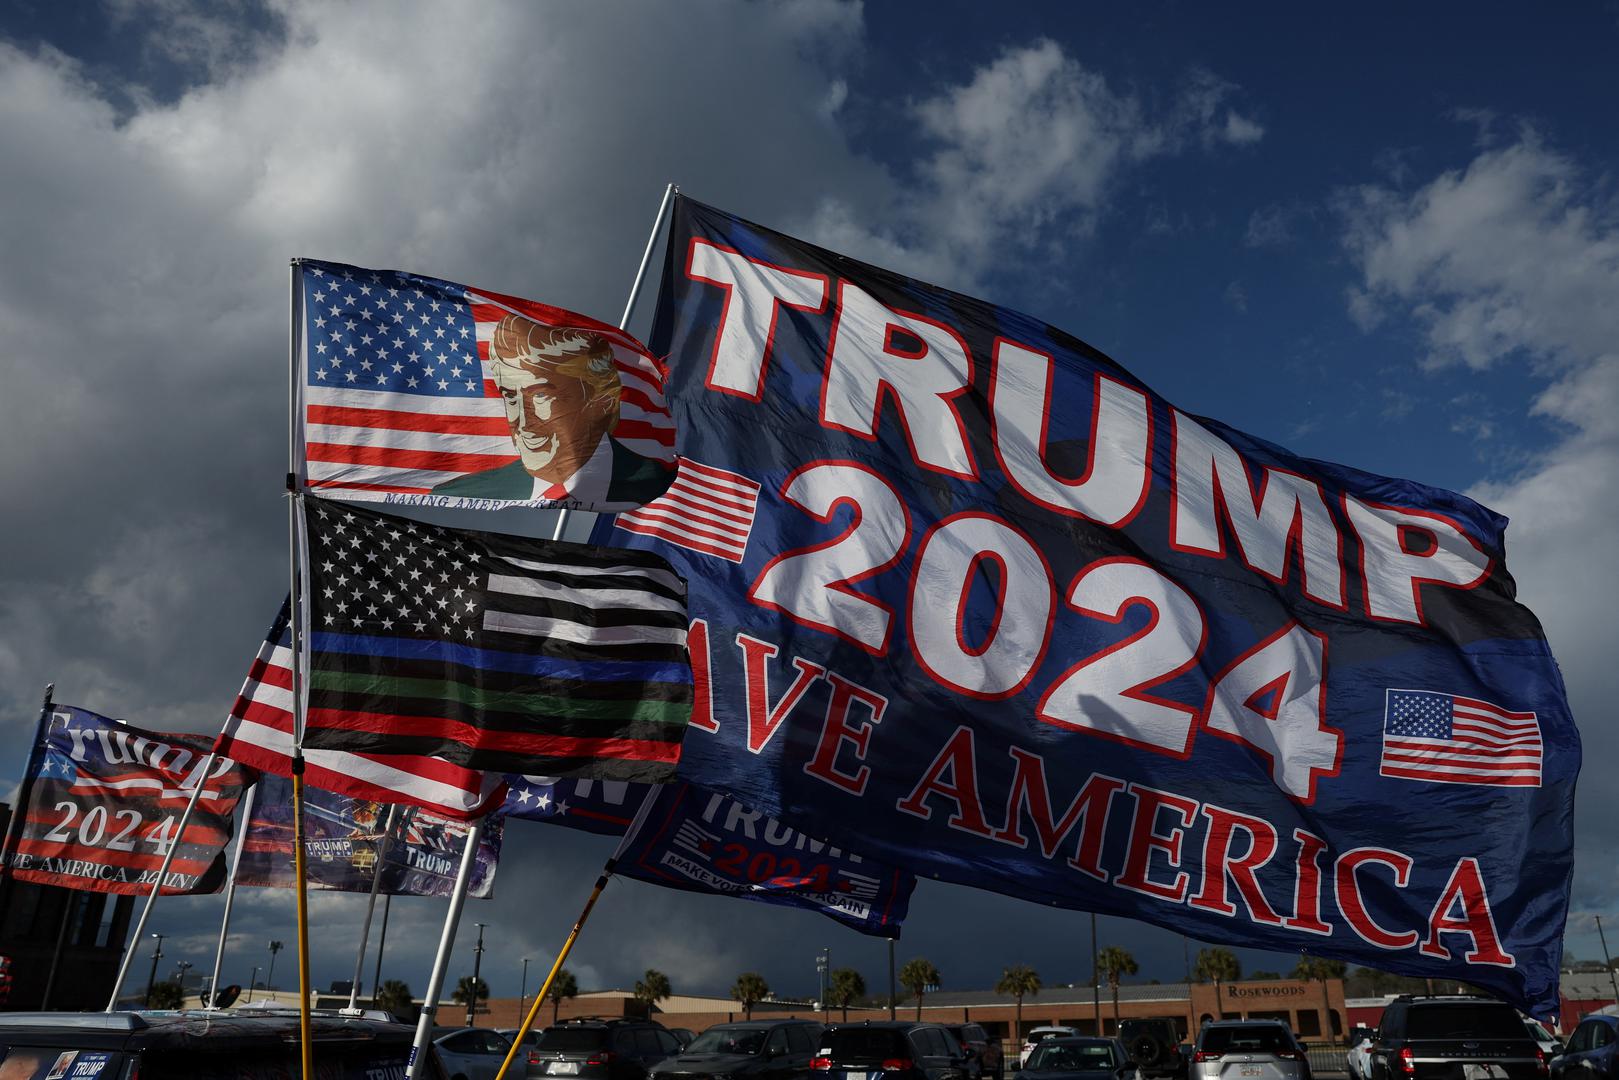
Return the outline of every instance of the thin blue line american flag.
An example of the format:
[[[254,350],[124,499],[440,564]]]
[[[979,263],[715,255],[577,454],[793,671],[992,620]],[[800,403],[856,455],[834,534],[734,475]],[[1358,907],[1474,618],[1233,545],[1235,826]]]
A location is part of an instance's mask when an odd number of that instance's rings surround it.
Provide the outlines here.
[[[1543,739],[1535,712],[1512,711],[1486,701],[1446,693],[1391,688],[1387,690],[1380,774],[1384,776],[1455,784],[1539,787],[1541,781]]]

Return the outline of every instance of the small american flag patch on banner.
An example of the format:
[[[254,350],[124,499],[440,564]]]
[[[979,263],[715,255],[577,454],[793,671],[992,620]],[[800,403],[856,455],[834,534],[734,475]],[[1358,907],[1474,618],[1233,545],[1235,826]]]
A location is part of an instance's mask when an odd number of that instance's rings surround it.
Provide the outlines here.
[[[1438,692],[1389,689],[1386,693],[1386,708],[1380,771],[1382,776],[1460,784],[1517,786],[1540,786],[1543,745],[1538,719],[1534,712],[1513,712],[1484,701]]]
[[[681,548],[741,563],[753,525],[761,485],[748,477],[681,458],[675,481],[664,495],[636,510],[619,515],[614,522],[618,528],[658,538]]]

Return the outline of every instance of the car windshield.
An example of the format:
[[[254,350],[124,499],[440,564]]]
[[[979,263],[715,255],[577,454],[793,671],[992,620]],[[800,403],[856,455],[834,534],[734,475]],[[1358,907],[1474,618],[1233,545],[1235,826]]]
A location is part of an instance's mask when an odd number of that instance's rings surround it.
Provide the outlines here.
[[[1523,1037],[1516,1034],[1523,1030],[1517,1013],[1509,1005],[1486,1002],[1470,1002],[1457,1004],[1427,1005],[1410,1008],[1407,1019],[1407,1038],[1419,1039],[1474,1037],[1479,1038]]]
[[[686,1049],[688,1053],[710,1053],[755,1055],[761,1052],[768,1033],[767,1029],[714,1027],[707,1030],[693,1040]]]
[[[1077,1043],[1047,1040],[1036,1048],[1030,1057],[1026,1070],[1096,1071],[1105,1072],[1112,1068],[1112,1053],[1109,1045],[1103,1042],[1089,1043]]]
[[[537,1046],[541,1050],[569,1052],[601,1050],[607,1043],[607,1029],[600,1027],[555,1027],[546,1029]]]
[[[1289,1038],[1283,1029],[1274,1025],[1255,1025],[1249,1026],[1211,1027],[1204,1030],[1198,1044],[1198,1051],[1218,1054],[1251,1052],[1270,1053],[1292,1049]]]

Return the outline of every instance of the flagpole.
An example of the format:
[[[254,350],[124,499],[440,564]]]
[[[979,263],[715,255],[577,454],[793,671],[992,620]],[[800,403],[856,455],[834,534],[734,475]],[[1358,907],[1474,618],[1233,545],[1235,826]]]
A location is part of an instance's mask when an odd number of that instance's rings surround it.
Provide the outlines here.
[[[301,484],[303,472],[298,408],[301,397],[299,383],[299,298],[300,260],[293,259],[289,269],[289,304],[288,469],[287,473],[290,599],[291,688],[294,735],[292,770],[297,941],[300,997],[299,1005],[301,1076],[306,1080],[314,1080],[313,1068],[306,863],[303,796],[304,763],[302,743],[306,719],[303,652],[304,625],[300,539]]]
[[[606,862],[581,912],[516,1033],[512,1036],[510,1048],[494,1080],[504,1080],[514,1060],[523,1049],[526,1038],[533,1026],[555,979],[565,963],[584,925],[614,872],[617,862],[638,834],[650,812],[659,788],[653,785],[648,791],[632,822],[610,858]]]
[[[362,971],[376,899],[379,891],[385,861],[392,846],[396,822],[399,815],[399,806],[395,804],[390,806],[382,839],[377,852],[373,870],[373,879],[357,952],[348,1008],[349,1012],[358,1012],[357,1001]],[[373,998],[377,991],[373,986]]]
[[[678,193],[678,186],[671,181],[666,188],[646,244],[625,308],[618,325],[619,330],[625,330],[633,312],[665,217],[673,197]],[[561,508],[551,540],[560,541],[570,514],[569,508]]]
[[[44,752],[48,722],[53,706],[54,682],[46,686],[34,738],[19,786],[12,812],[0,848],[0,920],[3,920],[9,908],[13,874],[12,864],[18,844],[23,820]]]
[[[466,835],[466,846],[450,900],[422,1009],[418,1019],[417,1029],[407,1064],[407,1079],[427,1074],[425,1061],[445,975],[484,829],[485,819],[479,819]]]
[[[205,1009],[211,1010],[218,1007],[219,981],[237,882],[238,872],[257,789],[256,784],[249,788],[241,806],[241,819],[225,894],[224,907],[211,979],[209,1001],[204,1003]]]
[[[217,755],[211,751],[197,773],[197,780],[162,862],[124,953],[105,1012],[110,1013],[116,1010],[119,995],[156,899],[159,894],[198,800],[207,782]]]

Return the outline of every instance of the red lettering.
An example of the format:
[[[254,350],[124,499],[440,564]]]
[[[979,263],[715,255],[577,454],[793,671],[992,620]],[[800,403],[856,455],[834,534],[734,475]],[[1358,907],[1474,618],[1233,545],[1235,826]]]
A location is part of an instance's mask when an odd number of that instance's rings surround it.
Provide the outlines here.
[[[957,809],[946,822],[951,828],[985,837],[991,836],[978,793],[974,736],[970,728],[960,726],[931,764],[924,776],[908,796],[895,805],[900,811],[928,821],[934,812],[925,800],[935,795],[951,800]],[[943,779],[948,771],[950,780]]]
[[[1425,955],[1448,960],[1452,955],[1441,942],[1440,933],[1463,933],[1469,936],[1472,946],[1462,957],[1467,963],[1509,967],[1515,967],[1515,958],[1502,949],[1477,860],[1471,856],[1459,860],[1429,919],[1429,934],[1419,950]],[[1459,906],[1459,914],[1451,914]]]
[[[1363,863],[1379,863],[1392,868],[1395,873],[1394,888],[1405,888],[1413,862],[1409,857],[1401,853],[1384,849],[1368,847],[1351,850],[1338,857],[1335,866],[1336,896],[1338,906],[1352,930],[1366,942],[1390,950],[1407,948],[1418,940],[1419,935],[1414,931],[1396,933],[1385,929],[1372,920],[1366,909],[1357,872]]]
[[[1300,844],[1296,865],[1293,915],[1282,922],[1286,928],[1328,936],[1333,929],[1321,917],[1322,874],[1318,859],[1326,847],[1324,840],[1302,829],[1295,829],[1293,836]]]
[[[805,773],[857,795],[862,794],[869,779],[870,768],[862,763],[852,774],[837,769],[837,758],[844,744],[852,745],[856,759],[863,761],[867,752],[872,727],[881,723],[889,699],[828,671],[826,677],[831,687],[831,695],[821,734],[814,757],[802,768]],[[869,710],[869,718],[851,723],[851,708],[857,700]]]
[[[1169,884],[1150,880],[1149,875],[1153,851],[1163,851],[1170,868],[1179,868],[1184,831],[1194,822],[1199,804],[1194,800],[1132,783],[1128,789],[1135,798],[1136,806],[1130,830],[1125,866],[1113,883],[1119,887],[1178,903],[1184,902],[1189,885],[1189,874],[1180,870]],[[1157,832],[1159,810],[1168,809],[1178,815],[1180,821],[1167,835]]]
[[[755,755],[764,749],[779,727],[810,687],[825,674],[825,667],[799,657],[793,657],[793,664],[797,670],[792,683],[772,708],[769,699],[769,660],[777,655],[779,649],[776,645],[739,632],[735,638],[743,652],[744,690],[748,722],[747,749]]]
[[[713,715],[711,681],[711,661],[707,621],[703,619],[691,620],[687,641],[693,676],[693,703],[690,721],[692,727],[709,732],[716,732],[720,729]]]
[[[1106,874],[1100,865],[1108,811],[1112,795],[1124,788],[1124,781],[1093,772],[1058,822],[1053,817],[1043,757],[1012,746],[1009,752],[1017,764],[1006,808],[1005,825],[992,836],[995,841],[1026,849],[1029,842],[1022,830],[1023,810],[1027,810],[1046,858],[1052,858],[1076,824],[1081,826],[1076,852],[1068,861],[1070,866],[1096,879],[1106,881]]]
[[[1208,820],[1203,849],[1204,872],[1200,892],[1189,901],[1192,906],[1229,916],[1236,915],[1236,906],[1227,897],[1227,877],[1243,900],[1253,922],[1279,926],[1283,922],[1263,895],[1254,874],[1272,858],[1279,844],[1275,827],[1265,820],[1205,803],[1201,812]],[[1247,834],[1247,851],[1239,858],[1232,858],[1232,850],[1237,829]]]

